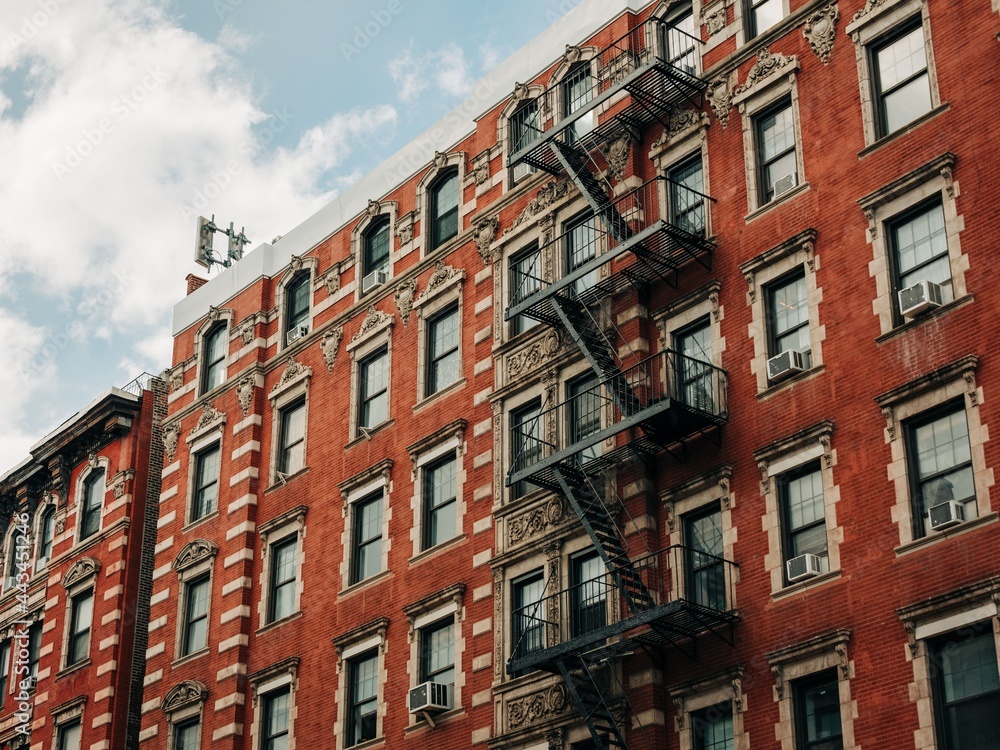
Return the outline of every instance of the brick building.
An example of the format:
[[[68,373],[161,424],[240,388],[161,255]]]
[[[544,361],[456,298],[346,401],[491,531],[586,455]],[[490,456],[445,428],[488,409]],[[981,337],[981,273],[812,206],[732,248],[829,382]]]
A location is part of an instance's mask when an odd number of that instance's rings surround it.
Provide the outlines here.
[[[993,490],[996,310],[989,285],[998,162],[990,80],[997,79],[1000,13],[985,0],[766,0],[642,3],[587,0],[484,80],[467,104],[304,223],[205,282],[194,277],[177,308],[141,730],[142,747],[269,750],[299,745],[542,749],[598,747],[951,749],[1000,748],[998,503]]]
[[[28,458],[0,478],[0,493],[5,521],[2,554],[3,587],[0,596],[0,744],[5,748],[113,749],[138,747],[148,616],[149,581],[155,541],[162,453],[158,427],[166,412],[166,387],[161,381],[144,375],[120,389],[114,388],[69,419],[33,447]]]

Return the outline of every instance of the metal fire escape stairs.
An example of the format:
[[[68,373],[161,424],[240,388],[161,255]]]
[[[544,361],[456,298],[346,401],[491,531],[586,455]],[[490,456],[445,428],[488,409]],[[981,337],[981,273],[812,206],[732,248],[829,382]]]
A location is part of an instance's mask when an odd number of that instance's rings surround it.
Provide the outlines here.
[[[623,127],[634,131],[657,119],[666,127],[671,111],[687,102],[700,107],[704,81],[647,46],[646,27],[639,26],[598,53],[603,67],[619,65],[620,73],[600,83],[598,93],[583,108],[531,136],[509,156],[508,167],[525,162],[557,176],[564,173],[575,184],[606,232],[606,249],[557,280],[533,279],[535,286],[523,295],[514,294],[505,318],[526,315],[549,325],[561,325],[584,355],[617,414],[616,423],[589,436],[591,447],[626,429],[640,428],[642,432],[608,454],[587,462],[581,459],[582,443],[561,448],[546,444],[524,462],[513,461],[507,484],[525,481],[562,493],[579,519],[608,572],[609,587],[619,595],[623,614],[619,621],[521,658],[511,657],[510,672],[536,667],[562,675],[571,703],[584,719],[597,749],[626,748],[624,710],[643,734],[625,691],[612,695],[606,676],[614,672],[608,660],[632,649],[690,640],[702,632],[732,628],[736,615],[662,601],[662,591],[651,591],[648,581],[668,576],[661,554],[645,549],[638,562],[632,558],[624,532],[617,521],[625,508],[614,489],[615,479],[600,475],[618,462],[638,454],[651,455],[682,443],[687,437],[722,426],[725,420],[725,373],[713,371],[714,403],[707,412],[682,402],[672,388],[680,358],[674,351],[642,360],[626,348],[620,356],[615,343],[626,339],[594,309],[622,288],[659,280],[675,286],[679,267],[693,261],[709,268],[714,241],[660,215],[660,189],[668,179],[660,176],[623,195],[616,196],[593,157],[593,150]],[[603,120],[591,131],[580,136],[572,130],[585,114],[603,110]],[[611,276],[578,291],[578,282],[604,265],[614,266]],[[663,26],[656,38],[688,41],[681,30]],[[638,628],[642,631],[630,641],[607,639]]]

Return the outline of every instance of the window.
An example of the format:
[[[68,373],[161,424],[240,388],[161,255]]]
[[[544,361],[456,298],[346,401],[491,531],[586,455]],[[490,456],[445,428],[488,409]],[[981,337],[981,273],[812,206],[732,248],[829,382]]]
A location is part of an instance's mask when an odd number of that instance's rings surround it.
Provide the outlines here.
[[[456,472],[457,462],[455,456],[451,455],[444,459],[428,466],[424,470],[424,548],[428,549],[454,537],[457,532],[457,513]]]
[[[745,37],[748,41],[768,30],[782,20],[784,14],[783,7],[783,0],[746,0],[746,32]]]
[[[668,188],[670,196],[670,223],[684,231],[694,235],[704,236],[706,230],[705,217],[705,209],[702,161],[699,153],[671,169],[668,174]]]
[[[778,484],[782,517],[784,561],[809,553],[822,558],[822,562],[827,565],[828,552],[822,472],[818,463],[813,462],[779,477]]]
[[[290,687],[287,686],[281,689],[263,695],[262,708],[261,741],[261,750],[286,750],[289,744],[290,714]]]
[[[807,292],[805,277],[800,269],[792,274],[770,285],[765,289],[768,318],[768,354],[772,357],[787,351],[795,350],[808,354],[810,350],[810,339]],[[807,357],[806,366],[810,363]]]
[[[454,304],[428,321],[428,361],[427,388],[428,396],[458,381],[460,374],[459,340],[460,332],[458,306]]]
[[[585,108],[593,96],[593,83],[590,68],[590,62],[581,62],[573,66],[562,83],[563,118],[568,117]],[[580,116],[569,128],[566,132],[567,142],[571,144],[592,130],[594,115],[592,111]]]
[[[567,432],[572,445],[586,441],[601,430],[601,413],[605,400],[600,383],[595,373],[589,372],[567,384],[567,394],[569,403]],[[582,463],[598,458],[602,452],[601,442],[591,439],[592,444],[582,449],[577,455],[577,459]]]
[[[667,63],[692,76],[696,73],[696,35],[701,30],[696,28],[691,3],[687,3],[685,9],[670,19],[661,27],[663,38],[663,47]]]
[[[538,138],[542,131],[539,123],[537,103],[532,100],[523,105],[511,115],[508,122],[509,134],[509,142],[508,157],[527,147]],[[522,162],[513,167],[511,179],[514,184],[533,172],[535,168],[526,163]]]
[[[37,678],[41,647],[42,633],[42,622],[37,622],[30,626],[28,636],[28,675],[32,678]]]
[[[437,179],[430,190],[431,226],[430,245],[427,250],[432,250],[454,237],[458,234],[459,202],[459,178],[457,170],[452,170]]]
[[[360,655],[348,662],[349,713],[347,719],[347,747],[354,746],[364,741],[377,738],[377,705],[378,653],[374,650]]]
[[[101,468],[90,473],[84,483],[82,506],[80,510],[79,526],[80,526],[79,538],[81,542],[100,531],[102,507],[105,490],[105,470]]]
[[[387,271],[389,263],[390,247],[390,222],[387,218],[375,220],[363,236],[362,275],[362,293],[377,278],[373,275],[379,271]]]
[[[77,720],[70,723],[63,724],[58,726],[57,735],[57,744],[58,750],[81,750],[82,726],[80,721]]]
[[[449,618],[424,628],[420,632],[420,682],[433,682],[441,684],[455,684],[455,643],[454,622],[453,618]]]
[[[929,524],[929,510],[938,505],[952,501],[962,505],[966,520],[976,516],[976,498],[967,417],[963,402],[951,403],[929,415],[917,417],[904,424],[914,524],[913,531],[914,538],[923,537],[931,531]]]
[[[0,646],[0,676],[0,708],[3,708],[8,690],[8,680],[10,669],[10,663],[11,641],[6,639]]]
[[[703,318],[684,328],[674,334],[674,349],[681,358],[676,366],[678,382],[678,395],[682,403],[700,410],[714,413],[714,396],[712,363],[712,338],[711,323],[708,318]]]
[[[511,653],[514,658],[520,658],[542,650],[545,646],[545,622],[546,612],[543,600],[545,589],[543,573],[538,569],[512,582],[512,606],[513,612]]]
[[[877,137],[882,137],[898,130],[932,109],[931,89],[923,30],[919,19],[871,47],[870,52],[875,97],[877,104],[875,109]]]
[[[295,588],[297,580],[297,536],[293,535],[271,545],[270,591],[268,601],[268,622],[275,622],[293,613],[295,609]]]
[[[277,471],[286,475],[294,474],[304,468],[305,433],[306,421],[306,406],[304,401],[300,401],[280,411],[279,453],[277,465]]]
[[[192,495],[191,522],[196,521],[214,513],[217,508],[220,458],[220,448],[217,444],[195,455],[195,482]]]
[[[300,327],[308,328],[309,324],[310,302],[310,273],[301,273],[286,287],[285,292],[286,297],[285,320],[286,341],[290,332],[297,332]]]
[[[707,707],[691,714],[691,719],[694,750],[734,750],[734,733],[732,709],[730,703],[724,703]]]
[[[184,628],[182,636],[182,656],[194,653],[207,647],[208,615],[210,592],[210,578],[206,576],[184,584]]]
[[[568,276],[597,255],[598,233],[596,217],[590,215],[567,222],[565,238],[566,266]],[[596,284],[599,270],[595,268],[575,280],[570,289],[571,293],[577,296],[582,295]]]
[[[174,739],[172,750],[198,750],[201,728],[200,720],[196,718],[195,719],[180,723],[175,725],[173,729]]]
[[[541,267],[541,259],[539,247],[535,244],[511,258],[509,275],[510,283],[510,305],[517,304],[542,288]],[[539,323],[535,319],[521,315],[517,315],[510,320],[510,330],[512,336],[528,330]]]
[[[70,626],[67,655],[67,666],[72,666],[85,660],[89,657],[90,639],[90,632],[92,623],[94,596],[92,590],[87,590],[72,597],[70,601]]]
[[[756,142],[759,205],[764,205],[776,197],[775,183],[791,177],[791,185],[785,185],[786,190],[798,182],[796,152],[796,144],[792,106],[790,101],[785,100],[765,110],[754,118],[754,127]],[[781,0],[769,0],[777,3]]]
[[[536,400],[528,405],[511,412],[511,466],[516,469],[522,469],[532,465],[542,458],[542,422],[540,401]],[[515,483],[512,487],[512,498],[520,497],[530,491],[531,485],[525,481]]]
[[[36,569],[41,570],[45,568],[49,559],[52,557],[52,552],[54,536],[55,518],[55,507],[50,505],[45,510],[41,520],[37,545],[37,556]]]
[[[954,299],[948,245],[943,207],[939,196],[933,200],[920,206],[889,222],[888,227],[892,262],[895,273],[895,291],[910,287],[923,280],[941,285],[943,301],[948,302]]]
[[[359,416],[358,423],[360,428],[370,429],[384,423],[388,418],[388,384],[389,380],[388,361],[388,351],[386,347],[382,347],[373,354],[360,361],[360,386],[361,396],[359,406]]]
[[[690,514],[684,518],[684,527],[687,581],[686,582],[687,600],[702,606],[720,610],[726,610],[726,592],[721,511],[717,505]]]
[[[796,746],[801,750],[843,750],[841,721],[841,709],[837,676],[835,672],[825,672],[793,682]]]
[[[354,584],[369,578],[382,570],[383,495],[381,491],[355,504],[353,508],[354,550],[351,567],[350,583]]]
[[[584,635],[604,627],[607,623],[607,583],[604,579],[606,574],[603,562],[596,551],[576,556],[571,561],[571,611],[570,616],[572,637]]]
[[[209,330],[204,339],[203,352],[202,393],[210,391],[224,382],[226,373],[226,359],[228,352],[227,327],[224,322]]]
[[[960,639],[954,633],[930,644],[937,681],[932,687],[935,707],[935,720],[941,750],[985,750],[996,747],[1000,734],[1000,712],[996,709],[1000,701],[1000,684],[994,635],[988,627],[982,632]]]

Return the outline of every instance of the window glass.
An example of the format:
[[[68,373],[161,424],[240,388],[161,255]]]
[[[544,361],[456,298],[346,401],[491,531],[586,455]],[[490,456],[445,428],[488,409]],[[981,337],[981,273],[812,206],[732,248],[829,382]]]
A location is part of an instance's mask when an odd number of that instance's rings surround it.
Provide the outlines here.
[[[563,108],[563,116],[567,117],[586,108],[593,95],[593,81],[591,75],[589,62],[581,62],[573,67],[562,84]],[[573,143],[593,129],[594,115],[592,111],[581,115],[566,132],[566,136],[569,143]]]
[[[192,506],[191,521],[197,520],[215,512],[217,507],[220,447],[216,445],[196,455],[195,459],[195,489]]]
[[[277,469],[281,473],[289,475],[297,472],[305,466],[304,460],[306,409],[305,402],[303,401],[281,410],[280,441],[280,452]]]
[[[207,647],[208,612],[210,593],[210,579],[206,577],[186,584],[185,596],[186,604],[184,642],[183,655],[190,654]]]
[[[758,153],[758,165],[760,182],[761,206],[775,198],[775,182],[789,175],[797,176],[793,113],[791,104],[787,102],[760,115],[756,121],[756,129]]]
[[[935,506],[950,501],[956,501],[963,504],[967,519],[976,516],[975,495],[967,419],[962,403],[949,411],[908,425],[909,445],[914,466],[912,493],[915,499],[915,530],[917,538],[923,536],[930,531],[928,520],[928,511]]]
[[[510,305],[517,304],[542,288],[540,257],[540,251],[536,245],[512,258],[510,262]],[[525,331],[539,323],[535,319],[519,314],[510,320],[512,336]]]
[[[917,25],[911,30],[874,50],[877,90],[880,106],[880,135],[886,135],[899,129],[931,110],[932,106],[926,55],[922,25]]]
[[[953,291],[943,208],[941,202],[937,201],[921,208],[898,221],[891,224],[890,235],[898,273],[898,288],[903,289],[914,285],[923,279],[941,285],[945,301],[953,300]]]
[[[382,570],[382,557],[383,495],[379,493],[365,500],[356,503],[354,507],[354,524],[355,550],[351,583],[357,583],[376,574]]]
[[[459,189],[458,171],[453,171],[437,181],[431,189],[432,221],[432,233],[431,244],[428,250],[433,249],[457,235],[458,231]]]
[[[89,657],[90,631],[92,623],[93,609],[93,591],[88,591],[77,595],[71,599],[70,628],[70,635],[67,658],[67,666],[75,665]]]
[[[225,324],[217,326],[210,331],[205,338],[204,345],[204,367],[202,387],[202,392],[207,392],[222,384],[225,378],[227,347],[227,329]]]
[[[994,637],[987,625],[980,634],[958,638],[955,634],[933,644],[931,651],[940,666],[935,694],[941,720],[939,729],[943,750],[993,750],[1000,735],[1000,683]]]
[[[390,229],[389,222],[387,218],[378,220],[364,235],[364,260],[363,275],[367,275],[376,270],[387,268],[389,262],[390,246]]]
[[[459,339],[460,333],[458,306],[454,307],[431,319],[428,325],[428,393],[432,394],[457,381],[460,375]]]
[[[37,622],[29,628],[29,676],[33,678],[37,678],[38,668],[40,657],[42,634],[42,622]]]
[[[361,362],[360,369],[361,401],[360,405],[359,426],[366,428],[371,428],[381,424],[388,419],[388,388],[389,378],[387,349],[383,349]]]
[[[424,491],[426,508],[424,530],[424,549],[429,548],[453,538],[457,532],[457,505],[456,460],[454,455],[425,468],[425,484]]]
[[[296,562],[297,558],[297,536],[293,535],[274,544],[271,549],[271,589],[269,619],[270,623],[286,617],[295,611]]]
[[[73,723],[61,725],[58,729],[58,750],[80,750],[81,746],[82,732],[80,721],[74,721]]]
[[[0,646],[0,707],[3,707],[6,701],[6,697],[8,692],[8,681],[10,669],[10,658],[11,644],[10,640],[5,640]]]
[[[839,692],[836,673],[825,673],[817,677],[808,678],[800,682],[793,684],[797,725],[797,746],[805,750],[843,750]]]
[[[199,741],[201,727],[200,723],[198,719],[174,726],[174,746],[173,750],[197,750]]]
[[[425,628],[421,632],[421,680],[443,684],[455,684],[454,626],[453,621],[450,619]]]
[[[729,702],[703,709],[691,715],[694,740],[694,750],[734,750],[734,736],[732,712]]]
[[[595,373],[591,372],[570,382],[567,387],[569,404],[568,415],[569,419],[568,432],[570,436],[571,444],[586,442],[590,437],[601,430],[601,411],[606,400],[602,392],[602,388]],[[601,442],[595,442],[581,450],[577,455],[577,459],[583,463],[599,457],[602,453]]]
[[[726,609],[725,571],[722,556],[724,551],[722,532],[722,519],[720,510],[716,507],[694,513],[684,519],[684,529],[686,550],[687,584],[687,599],[699,605],[721,610]]]
[[[308,273],[302,273],[291,282],[286,289],[287,300],[286,317],[286,332],[293,330],[301,326],[308,326],[309,321],[310,291],[309,286],[310,278]]]
[[[694,16],[689,4],[688,9],[668,21],[663,27],[664,41],[667,62],[671,65],[690,75],[694,75],[696,71],[696,34],[699,30],[695,29]]]
[[[711,325],[709,320],[705,318],[674,334],[674,348],[681,358],[676,366],[679,382],[678,395],[683,403],[700,410],[714,413],[714,390],[713,386]]]
[[[747,36],[748,40],[762,33],[777,24],[783,17],[783,11],[782,0],[750,0],[750,30]]]
[[[54,535],[55,517],[55,508],[51,506],[45,510],[40,526],[40,536],[38,541],[37,560],[37,567],[39,570],[45,567],[49,558],[51,560]]]
[[[546,613],[543,601],[544,593],[544,579],[541,571],[536,571],[512,583],[512,604],[514,618],[512,632],[512,654],[517,657],[523,657],[541,650],[545,645],[545,621]]]
[[[769,318],[770,350],[768,355],[773,356],[792,350],[809,352],[811,347],[809,331],[807,289],[804,274],[797,273],[791,277],[772,284],[767,289],[767,299]]]
[[[87,478],[84,487],[84,495],[82,513],[80,520],[80,537],[81,541],[95,534],[100,530],[101,516],[104,495],[106,490],[105,481],[105,469],[94,470]]]
[[[518,470],[529,467],[542,458],[542,423],[540,402],[536,401],[511,413],[511,466]],[[525,481],[521,481],[512,485],[512,493],[514,497],[519,497],[530,491],[533,485]]]
[[[349,664],[350,713],[348,718],[347,747],[376,737],[377,727],[377,695],[378,661],[377,652],[373,651],[352,660]]]
[[[264,695],[262,737],[264,750],[286,750],[288,746],[290,703],[290,691],[288,688]]]
[[[566,265],[568,274],[572,274],[581,266],[596,257],[598,248],[598,238],[597,219],[591,215],[582,219],[578,219],[567,225],[565,237],[566,249]],[[570,289],[572,294],[578,296],[583,294],[597,283],[598,275],[598,269],[596,268],[574,280]]]
[[[806,468],[784,476],[779,483],[784,514],[786,547],[785,560],[807,553],[823,557],[827,556],[827,543],[822,475],[818,465],[812,464]]]
[[[586,634],[603,627],[607,622],[607,582],[604,578],[606,574],[604,564],[596,551],[575,557],[572,561],[571,574],[572,578],[571,601],[571,630],[574,637]]]
[[[705,232],[705,202],[702,194],[704,190],[701,155],[697,155],[675,167],[668,173],[668,186],[670,194],[671,224],[693,235],[703,236]]]

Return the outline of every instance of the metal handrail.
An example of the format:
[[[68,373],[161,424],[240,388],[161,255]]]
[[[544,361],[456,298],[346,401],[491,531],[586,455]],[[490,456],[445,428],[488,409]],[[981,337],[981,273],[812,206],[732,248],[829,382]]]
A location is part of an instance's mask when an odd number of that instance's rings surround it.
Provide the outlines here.
[[[157,377],[147,372],[143,372],[128,383],[119,389],[136,396],[141,396],[142,392],[149,389],[150,381]]]

